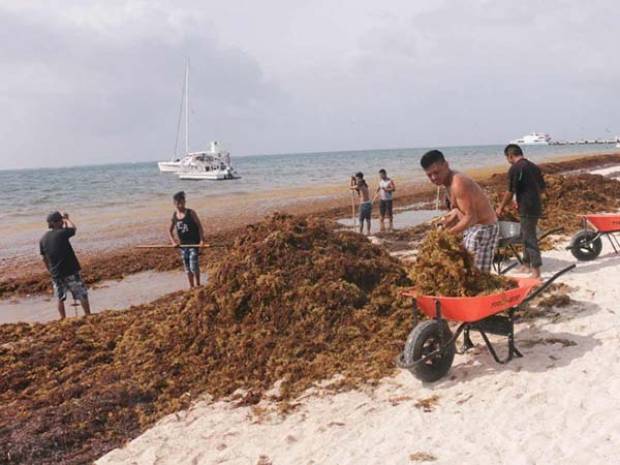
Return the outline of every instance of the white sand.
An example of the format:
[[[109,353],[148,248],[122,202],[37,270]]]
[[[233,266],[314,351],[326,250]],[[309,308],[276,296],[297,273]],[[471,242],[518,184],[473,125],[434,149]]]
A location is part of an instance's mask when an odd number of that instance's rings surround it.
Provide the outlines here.
[[[98,461],[98,465],[119,464],[278,464],[407,464],[428,461],[437,464],[617,464],[620,451],[620,257],[610,254],[609,244],[605,244],[602,256],[594,262],[580,263],[578,268],[559,280],[573,287],[571,296],[575,301],[571,306],[552,310],[551,316],[517,324],[516,342],[526,357],[498,366],[481,344],[465,355],[458,355],[448,376],[437,383],[425,386],[406,371],[384,380],[375,392],[358,391],[324,396],[308,395],[300,400],[302,406],[283,419],[275,415],[262,415],[260,409],[234,408],[225,403],[198,402],[191,409],[164,418],[154,427],[124,447],[111,452]],[[563,249],[544,254],[545,276],[575,261],[572,256]],[[437,403],[426,411],[415,403],[434,396]],[[569,341],[572,345],[545,342],[549,337]],[[474,335],[474,343],[482,342]]]

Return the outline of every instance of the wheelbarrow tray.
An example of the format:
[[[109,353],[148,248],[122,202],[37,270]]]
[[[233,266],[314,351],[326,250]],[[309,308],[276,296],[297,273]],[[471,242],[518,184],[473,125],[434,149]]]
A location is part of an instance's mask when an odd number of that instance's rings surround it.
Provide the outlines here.
[[[418,294],[412,289],[405,290],[402,294],[414,297],[413,312],[414,327],[407,339],[403,351],[395,360],[397,366],[409,370],[419,379],[425,382],[437,381],[449,371],[456,352],[461,353],[475,346],[470,338],[470,331],[478,332],[495,361],[501,364],[507,363],[515,357],[523,357],[515,345],[514,334],[515,313],[518,308],[530,301],[546,289],[561,275],[575,268],[575,263],[556,273],[544,282],[534,278],[516,278],[519,287],[513,289],[485,296],[467,297],[424,296]],[[507,337],[507,353],[503,358],[498,354],[486,333]],[[462,321],[453,334],[446,320]],[[463,348],[461,352],[457,351],[455,341],[463,334]],[[417,315],[418,308],[428,316],[428,320],[418,322]],[[498,315],[504,311],[507,315]]]
[[[597,231],[601,233],[620,232],[620,214],[592,214],[590,215],[585,215],[583,216]]]
[[[442,319],[465,322],[475,322],[495,314],[503,312],[520,304],[530,293],[532,289],[540,285],[541,281],[536,278],[510,278],[517,282],[518,287],[493,294],[469,297],[456,297],[420,295],[413,289],[404,291],[403,295],[414,297],[420,310],[429,318],[436,318],[437,304],[440,304]]]

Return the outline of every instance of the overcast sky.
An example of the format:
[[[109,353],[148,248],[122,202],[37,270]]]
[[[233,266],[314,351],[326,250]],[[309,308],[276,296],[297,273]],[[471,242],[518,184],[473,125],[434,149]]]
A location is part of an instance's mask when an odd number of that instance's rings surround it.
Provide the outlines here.
[[[174,147],[186,56],[191,59],[190,108],[190,149],[202,149],[211,139],[223,140],[234,155],[385,148],[503,143],[533,130],[546,131],[558,139],[620,136],[620,75],[618,10],[615,0],[492,0],[383,0],[247,0],[208,1],[66,0],[58,1],[0,0],[0,169],[168,159]]]

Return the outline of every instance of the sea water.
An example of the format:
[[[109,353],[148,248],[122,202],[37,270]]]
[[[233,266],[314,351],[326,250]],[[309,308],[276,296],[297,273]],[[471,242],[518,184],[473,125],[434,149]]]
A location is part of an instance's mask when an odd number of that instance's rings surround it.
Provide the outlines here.
[[[375,181],[379,169],[383,168],[398,182],[425,181],[423,172],[419,166],[419,159],[430,147],[421,148],[271,155],[233,156],[233,165],[243,178],[229,181],[181,181],[172,173],[160,173],[156,162],[134,163],[0,171],[0,221],[43,217],[52,209],[61,208],[69,210],[76,206],[100,209],[133,207],[159,199],[168,201],[173,193],[184,189],[189,198],[202,197],[222,201],[222,197],[279,189],[311,187],[341,183],[348,187],[349,177],[359,170],[369,179]],[[504,164],[503,146],[489,146],[439,147],[454,168],[464,170]],[[601,153],[614,151],[614,145],[572,145],[568,146],[533,146],[525,147],[527,157],[537,163],[554,156],[585,153]]]

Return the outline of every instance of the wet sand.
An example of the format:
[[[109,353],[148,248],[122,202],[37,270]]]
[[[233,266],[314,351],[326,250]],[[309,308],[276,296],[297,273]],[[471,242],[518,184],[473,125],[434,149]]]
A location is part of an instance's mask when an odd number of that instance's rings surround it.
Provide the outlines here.
[[[187,288],[187,281],[183,272],[162,272],[148,271],[141,273],[137,273],[119,281],[105,281],[89,289],[89,298],[94,314],[106,310],[120,310],[154,300],[164,295]],[[59,318],[55,299],[50,295],[40,295],[36,296],[15,298],[0,300],[0,324],[20,322],[48,322]],[[75,302],[69,297],[65,304],[67,317],[71,318],[77,316],[81,317],[83,313],[81,306],[74,306]]]

